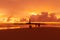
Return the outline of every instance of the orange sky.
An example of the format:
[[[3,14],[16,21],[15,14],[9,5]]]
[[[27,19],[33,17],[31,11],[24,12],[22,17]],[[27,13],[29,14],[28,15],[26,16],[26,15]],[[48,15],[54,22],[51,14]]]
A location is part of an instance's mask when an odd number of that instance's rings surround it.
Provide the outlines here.
[[[50,12],[48,13],[54,12],[58,15],[60,15],[60,0],[0,0],[0,9],[1,11],[2,9],[2,13],[0,10],[0,13],[8,14],[6,15],[9,16],[11,15],[16,16],[21,16],[19,17],[29,16],[31,12],[34,12],[39,13],[45,11]]]

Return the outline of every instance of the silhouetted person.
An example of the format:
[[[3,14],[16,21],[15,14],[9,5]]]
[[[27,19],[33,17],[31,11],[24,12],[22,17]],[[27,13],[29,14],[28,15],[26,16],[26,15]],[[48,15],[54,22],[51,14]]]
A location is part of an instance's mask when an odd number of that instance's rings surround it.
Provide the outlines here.
[[[42,24],[37,24],[38,28],[40,28],[40,25]]]
[[[31,23],[31,19],[29,19],[29,28],[31,29],[32,28]]]
[[[41,25],[45,26],[47,24],[43,23],[38,23],[37,25],[39,29],[41,26]]]

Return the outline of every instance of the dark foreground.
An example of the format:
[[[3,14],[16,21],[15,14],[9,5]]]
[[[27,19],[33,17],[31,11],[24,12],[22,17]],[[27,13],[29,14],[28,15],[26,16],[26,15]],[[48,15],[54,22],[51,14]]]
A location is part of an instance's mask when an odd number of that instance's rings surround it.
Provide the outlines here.
[[[4,39],[5,40],[7,39],[10,40],[8,39],[12,40],[10,39],[16,40],[20,39],[21,40],[59,40],[60,38],[60,28],[52,28],[44,27],[46,28],[42,27],[40,28],[36,28],[28,29],[30,28],[21,29],[17,29],[5,30],[1,30],[0,33],[0,39]]]

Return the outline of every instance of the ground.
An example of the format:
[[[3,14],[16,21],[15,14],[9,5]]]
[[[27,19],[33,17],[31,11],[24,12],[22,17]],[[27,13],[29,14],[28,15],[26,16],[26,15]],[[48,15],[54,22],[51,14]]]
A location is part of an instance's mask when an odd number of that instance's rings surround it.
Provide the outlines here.
[[[27,40],[59,40],[60,38],[60,28],[50,27],[42,27],[40,28],[33,28],[29,29],[29,28],[18,29],[14,29],[2,30],[0,32],[0,39],[11,39],[16,40],[14,39]]]

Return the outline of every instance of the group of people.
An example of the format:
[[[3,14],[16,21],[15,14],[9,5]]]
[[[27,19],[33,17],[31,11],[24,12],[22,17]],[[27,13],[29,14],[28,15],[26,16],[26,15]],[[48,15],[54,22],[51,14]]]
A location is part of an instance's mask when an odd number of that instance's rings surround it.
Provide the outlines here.
[[[34,23],[41,22],[60,22],[60,17],[59,19],[57,18],[55,13],[48,14],[48,12],[42,12],[41,15],[37,14],[38,15],[31,15],[29,21],[30,22],[36,22]],[[39,27],[40,27],[41,23],[36,25],[38,26]],[[47,25],[43,23],[42,25]],[[31,28],[31,24],[29,27]]]

